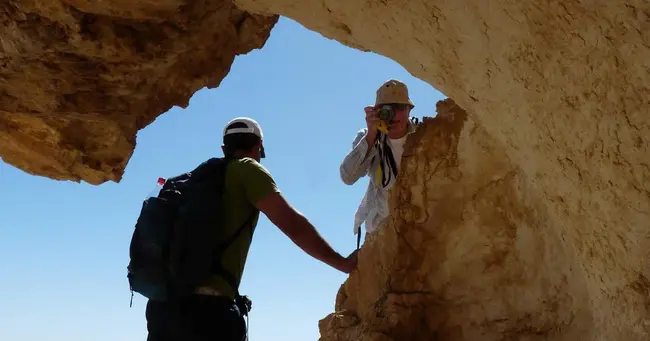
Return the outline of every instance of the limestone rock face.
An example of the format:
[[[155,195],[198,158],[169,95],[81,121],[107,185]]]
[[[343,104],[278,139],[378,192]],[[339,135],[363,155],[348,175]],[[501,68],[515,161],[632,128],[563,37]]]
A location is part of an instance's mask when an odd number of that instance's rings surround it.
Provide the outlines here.
[[[383,294],[389,292],[371,288],[382,281],[375,271],[395,272],[382,265],[362,265],[360,273],[349,278],[347,296],[359,289],[353,283],[369,276],[358,301],[362,305],[411,308],[400,310],[400,317],[385,310],[372,310],[379,315],[370,318],[370,310],[349,303],[359,315],[361,323],[336,337],[340,340],[357,340],[355,332],[364,333],[365,340],[402,340],[400,333],[430,330],[421,339],[470,340],[482,330],[490,331],[484,339],[570,339],[578,332],[580,340],[646,340],[650,338],[650,167],[650,3],[646,1],[527,1],[521,2],[412,0],[408,1],[276,0],[235,0],[241,8],[258,13],[274,13],[289,16],[309,28],[347,45],[388,56],[456,101],[470,115],[469,123],[495,144],[494,149],[480,141],[461,142],[482,147],[474,153],[460,149],[458,159],[497,162],[479,155],[503,152],[516,171],[497,184],[490,205],[503,211],[451,218],[445,212],[460,209],[451,204],[460,191],[471,190],[473,176],[457,177],[459,183],[436,182],[434,174],[439,161],[425,161],[425,156],[419,157],[423,176],[432,176],[432,182],[397,191],[421,201],[422,192],[447,193],[445,209],[432,202],[423,203],[417,212],[432,212],[425,218],[413,218],[405,223],[390,223],[384,231],[407,229],[444,233],[446,228],[481,234],[493,223],[477,221],[470,230],[468,220],[499,214],[503,215],[501,224],[516,226],[517,239],[496,236],[484,243],[498,249],[504,240],[535,239],[528,245],[546,250],[518,255],[512,245],[499,268],[503,273],[495,277],[488,269],[479,276],[476,269],[450,267],[464,265],[478,267],[478,257],[459,240],[470,236],[450,234],[444,244],[454,260],[439,271],[436,281],[428,276],[422,287],[434,292],[433,301],[440,324],[433,317],[403,316],[427,296]],[[427,238],[409,254],[410,247],[395,243],[403,239],[377,236],[377,249],[361,257],[362,264],[376,262],[379,254],[402,245],[395,257],[409,257],[406,281],[417,288],[418,279],[431,269],[423,262],[441,257]],[[500,310],[494,311],[494,305],[481,303],[497,288],[482,288],[498,283],[504,286]],[[335,339],[331,328],[355,323],[350,314],[323,327],[324,340]],[[439,281],[465,270],[464,277],[449,281],[444,290],[451,293],[440,296]],[[529,333],[527,337],[493,333],[508,330]],[[571,301],[555,294],[559,289],[573,295]],[[419,176],[409,171],[403,174],[405,183]],[[528,303],[513,304],[507,292]],[[380,321],[391,322],[386,329],[373,328]],[[484,165],[476,163],[474,172],[483,172]],[[440,142],[430,137],[427,149]],[[565,288],[555,276],[565,276]],[[493,176],[486,173],[480,178],[487,182]],[[529,290],[517,289],[518,285],[530,285]],[[523,271],[521,278],[508,272]],[[545,279],[543,283],[533,281],[534,276]],[[414,291],[397,287],[397,293]],[[526,257],[539,257],[541,264]],[[468,131],[460,135],[472,139]],[[518,210],[529,209],[525,216]]]
[[[253,15],[238,9],[229,1],[183,0],[84,1],[78,0],[28,1],[7,0],[0,3],[0,78],[0,155],[5,161],[35,175],[99,184],[108,180],[119,181],[135,146],[135,133],[174,105],[185,107],[193,93],[205,86],[216,87],[227,74],[235,56],[263,46],[278,16]]]
[[[336,311],[320,321],[321,341],[462,340],[646,340],[650,334],[647,267],[630,265],[606,266],[620,261],[597,258],[596,245],[585,251],[586,226],[572,223],[568,209],[561,218],[543,191],[539,190],[532,179],[508,155],[509,148],[494,138],[450,99],[438,103],[438,117],[425,120],[414,135],[409,137],[402,163],[402,172],[390,199],[391,218],[379,229],[368,235],[359,255],[360,265],[342,287],[336,301]],[[647,246],[647,225],[637,224],[610,232],[617,242],[607,240],[607,232],[601,231],[593,238],[606,245],[619,242],[629,246],[638,243]],[[626,272],[613,293],[614,284],[601,281],[608,273],[597,271],[605,266],[611,271]],[[647,263],[647,259],[637,259],[638,264]],[[610,254],[614,250],[597,249]],[[622,253],[611,257],[625,257]]]

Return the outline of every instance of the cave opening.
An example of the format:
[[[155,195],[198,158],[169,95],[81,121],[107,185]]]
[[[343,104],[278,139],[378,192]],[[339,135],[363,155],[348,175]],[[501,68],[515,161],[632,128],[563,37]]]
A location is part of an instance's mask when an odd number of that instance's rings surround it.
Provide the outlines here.
[[[374,102],[376,89],[389,78],[405,82],[415,106],[411,116],[419,118],[435,116],[436,103],[446,97],[425,82],[413,76],[396,62],[377,54],[353,49],[305,28],[293,20],[281,17],[263,48],[236,57],[227,75],[215,89],[203,88],[192,95],[186,108],[173,107],[137,133],[136,146],[119,182],[108,181],[96,186],[76,177],[61,181],[34,174],[27,164],[3,163],[0,169],[0,188],[11,195],[0,198],[2,209],[0,240],[1,258],[16,260],[6,264],[6,271],[14,274],[14,281],[2,283],[2,292],[23,292],[32,297],[29,301],[5,294],[0,311],[11,317],[8,325],[22,326],[29,321],[50,326],[50,309],[37,309],[35,302],[46,301],[59,311],[48,335],[109,340],[143,337],[144,333],[144,299],[135,298],[134,309],[128,309],[128,288],[125,281],[128,242],[141,201],[159,176],[169,176],[188,170],[208,157],[221,154],[219,134],[225,122],[236,116],[249,116],[258,120],[264,129],[267,158],[263,161],[286,196],[308,217],[331,244],[343,253],[353,251],[355,244],[352,226],[355,210],[363,196],[367,179],[348,187],[340,181],[338,166],[350,148],[356,132],[365,126],[363,107]],[[338,288],[346,277],[307,257],[263,217],[258,227],[248,261],[242,289],[253,298],[255,308],[252,312],[251,338],[290,339],[313,339],[319,336],[318,321],[331,312]],[[93,157],[110,161],[112,154],[102,154],[101,149],[127,142],[114,140],[115,125],[97,132],[101,118],[94,122],[71,122],[85,133],[103,137],[95,141],[76,141],[76,147],[100,149]],[[33,328],[2,328],[4,339],[43,339],[41,331]],[[97,335],[95,327],[108,315],[116,326],[109,334]],[[47,139],[41,126],[33,126],[22,138]],[[288,324],[295,326],[289,331],[275,326]],[[48,150],[44,148],[42,154],[30,157],[47,157]],[[49,277],[47,282],[34,281],[38,277]],[[103,293],[101,299],[94,296],[98,289]],[[80,322],[89,328],[76,329]],[[47,166],[38,171],[48,174]],[[78,311],[93,311],[81,316]]]

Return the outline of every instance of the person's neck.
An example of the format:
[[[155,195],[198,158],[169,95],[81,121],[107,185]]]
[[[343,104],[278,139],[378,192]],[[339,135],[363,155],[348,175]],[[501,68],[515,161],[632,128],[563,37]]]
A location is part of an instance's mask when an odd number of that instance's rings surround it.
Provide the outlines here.
[[[237,151],[239,152],[234,152],[232,155],[233,158],[242,158],[246,157],[254,159],[256,158],[251,154],[253,153],[241,152]]]

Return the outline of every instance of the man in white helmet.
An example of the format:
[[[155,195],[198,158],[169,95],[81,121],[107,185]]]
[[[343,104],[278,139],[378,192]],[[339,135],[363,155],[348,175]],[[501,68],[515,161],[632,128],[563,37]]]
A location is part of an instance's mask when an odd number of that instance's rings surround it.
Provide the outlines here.
[[[360,228],[365,221],[366,233],[372,233],[383,223],[388,216],[388,194],[395,182],[398,175],[404,145],[409,134],[415,131],[415,125],[409,118],[410,112],[415,106],[409,97],[407,85],[397,80],[388,80],[377,89],[375,105],[364,108],[367,127],[358,131],[353,141],[351,150],[345,157],[340,167],[340,175],[343,182],[348,185],[354,184],[362,177],[367,175],[370,179],[366,192],[357,210],[354,220],[354,232],[357,236],[357,245],[359,245],[361,235]]]
[[[223,221],[220,227],[219,243],[232,235],[243,225],[250,221],[250,229],[244,229],[223,254],[220,265],[232,276],[215,275],[206,283],[197,289],[196,294],[192,299],[179,305],[149,301],[146,313],[149,335],[147,341],[194,341],[203,340],[242,341],[246,335],[246,327],[245,322],[236,302],[236,294],[231,285],[239,286],[245,265],[254,230],[261,212],[299,247],[313,257],[345,273],[351,272],[356,266],[356,252],[345,258],[335,251],[319,234],[311,223],[285,200],[269,172],[259,162],[265,155],[262,130],[259,124],[251,118],[240,117],[230,121],[223,130],[223,143],[222,148],[224,156],[232,157],[225,174],[225,182],[222,207]]]

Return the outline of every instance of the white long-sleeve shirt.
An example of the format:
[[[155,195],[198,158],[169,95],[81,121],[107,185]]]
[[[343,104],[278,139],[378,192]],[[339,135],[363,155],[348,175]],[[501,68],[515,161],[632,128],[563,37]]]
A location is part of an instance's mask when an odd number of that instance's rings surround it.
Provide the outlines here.
[[[369,233],[376,229],[388,215],[388,194],[395,182],[395,177],[392,177],[385,189],[381,183],[383,179],[376,178],[376,168],[380,167],[380,163],[378,151],[374,144],[368,153],[369,146],[365,138],[367,133],[367,128],[363,128],[357,132],[356,136],[352,144],[352,149],[345,157],[340,167],[340,174],[342,181],[346,184],[351,185],[355,183],[362,177],[367,175],[370,179],[366,192],[355,214],[353,230],[355,234],[360,233],[360,227],[365,221],[366,227],[366,232]],[[387,139],[389,145],[396,163],[399,176],[399,171],[404,145],[409,134],[415,131],[415,125],[409,121],[409,128],[407,134],[403,137],[399,139]]]

